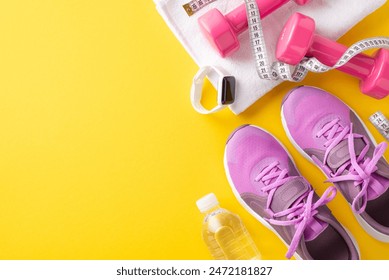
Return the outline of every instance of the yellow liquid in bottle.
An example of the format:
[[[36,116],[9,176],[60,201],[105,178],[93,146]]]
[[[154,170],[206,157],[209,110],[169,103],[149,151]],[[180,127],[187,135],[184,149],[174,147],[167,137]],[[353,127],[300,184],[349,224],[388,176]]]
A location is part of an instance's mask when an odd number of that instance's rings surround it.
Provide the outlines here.
[[[218,208],[208,214],[204,220],[203,229],[203,238],[209,249],[213,257],[218,260],[240,260],[261,259],[260,255],[252,239],[247,230],[238,216],[224,209]]]

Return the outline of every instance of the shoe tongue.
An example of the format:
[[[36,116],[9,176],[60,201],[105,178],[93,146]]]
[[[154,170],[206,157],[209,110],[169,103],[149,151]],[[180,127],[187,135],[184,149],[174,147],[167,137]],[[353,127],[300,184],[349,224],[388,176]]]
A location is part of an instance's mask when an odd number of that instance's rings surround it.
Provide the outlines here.
[[[301,177],[297,177],[288,181],[283,185],[277,188],[275,192],[270,206],[271,210],[275,213],[280,212],[287,209],[299,198],[304,194],[310,190],[310,187],[306,181]]]
[[[280,212],[289,208],[294,204],[300,203],[301,197],[306,193],[311,190],[311,186],[301,177],[296,177],[287,182],[276,190],[270,207],[274,213]],[[306,241],[310,241],[314,239],[321,234],[328,225],[328,224],[324,222],[313,217],[308,223],[304,231],[304,237]]]
[[[328,168],[329,166],[334,173],[338,168],[351,159],[349,148],[348,140],[346,139],[342,141],[331,150],[328,155],[327,162]],[[354,148],[356,156],[359,156],[366,145],[364,141],[360,138],[356,138],[355,140],[354,138]]]

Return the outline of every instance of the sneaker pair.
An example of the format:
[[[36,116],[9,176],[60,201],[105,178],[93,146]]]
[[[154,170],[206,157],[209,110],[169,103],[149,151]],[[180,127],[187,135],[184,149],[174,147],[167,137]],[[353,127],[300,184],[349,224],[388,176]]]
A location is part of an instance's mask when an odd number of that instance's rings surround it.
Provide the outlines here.
[[[387,144],[383,143],[376,146],[372,137],[355,112],[337,98],[322,90],[310,87],[298,87],[290,92],[284,99],[282,106],[282,122],[288,136],[297,149],[324,172],[329,182],[333,182],[336,187],[329,187],[320,198],[310,184],[300,174],[290,155],[280,142],[269,133],[257,127],[249,125],[243,126],[235,130],[228,139],[225,151],[225,167],[228,179],[235,195],[242,205],[263,224],[271,230],[289,247],[286,258],[294,257],[302,259],[331,259],[354,260],[360,258],[357,244],[351,235],[336,219],[326,205],[330,201],[335,197],[338,189],[349,203],[358,221],[370,235],[383,242],[389,242],[389,165],[383,157]]]

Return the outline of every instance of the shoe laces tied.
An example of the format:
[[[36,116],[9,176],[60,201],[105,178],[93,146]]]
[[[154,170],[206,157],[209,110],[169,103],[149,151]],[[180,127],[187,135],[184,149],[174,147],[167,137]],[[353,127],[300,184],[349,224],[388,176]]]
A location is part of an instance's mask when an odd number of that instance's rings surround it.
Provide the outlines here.
[[[336,188],[332,186],[328,188],[322,196],[315,203],[313,202],[314,190],[311,190],[305,193],[288,209],[275,213],[270,208],[270,206],[276,190],[288,181],[299,177],[295,176],[287,177],[288,171],[285,169],[281,169],[278,161],[275,161],[260,172],[260,173],[255,179],[256,182],[262,181],[265,186],[261,190],[264,192],[268,193],[267,206],[266,211],[273,217],[265,220],[274,225],[283,226],[294,226],[296,230],[286,255],[287,258],[291,258],[296,251],[300,241],[302,238],[305,230],[309,223],[318,212],[318,208],[333,200],[337,192]],[[284,221],[279,219],[284,217]]]
[[[378,169],[377,164],[380,159],[384,154],[388,144],[384,142],[378,145],[374,150],[372,158],[366,157],[370,147],[370,143],[364,135],[358,134],[353,132],[353,125],[343,127],[339,122],[341,120],[337,118],[323,126],[323,128],[317,132],[316,137],[324,136],[327,140],[324,145],[326,149],[323,161],[323,164],[326,164],[330,151],[342,141],[347,139],[350,159],[340,166],[337,171],[330,174],[331,178],[326,181],[334,183],[344,181],[354,181],[354,186],[356,187],[360,186],[360,190],[353,200],[352,205],[352,209],[356,214],[360,214],[364,212],[366,208],[369,189],[378,192],[385,187],[371,175]],[[366,144],[358,156],[356,154],[354,144],[354,140],[360,138]],[[347,174],[343,173],[347,170]]]

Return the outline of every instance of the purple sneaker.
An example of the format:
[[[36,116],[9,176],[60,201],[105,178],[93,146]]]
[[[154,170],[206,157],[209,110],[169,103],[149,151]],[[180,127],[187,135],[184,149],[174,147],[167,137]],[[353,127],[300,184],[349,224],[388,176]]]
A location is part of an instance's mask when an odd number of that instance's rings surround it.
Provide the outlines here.
[[[258,220],[277,235],[289,248],[286,257],[290,258],[294,256],[301,259],[340,259],[344,260],[359,259],[359,254],[355,243],[348,233],[332,215],[326,204],[336,196],[336,187],[329,187],[321,198],[317,196],[309,183],[301,176],[287,151],[273,136],[259,128],[252,126],[243,126],[234,131],[227,141],[225,153],[225,168],[229,182],[235,195],[244,208],[248,211]]]
[[[373,138],[355,112],[337,98],[330,94],[317,88],[307,87],[298,87],[290,92],[285,98],[282,107],[282,121],[289,138],[298,150],[321,169],[327,177],[329,182],[333,182],[349,203],[355,216],[363,228],[373,237],[383,242],[389,242],[389,166],[383,157],[387,144],[383,143],[376,146]]]

